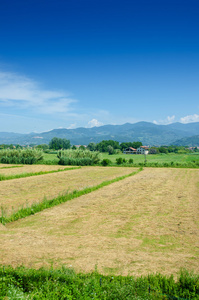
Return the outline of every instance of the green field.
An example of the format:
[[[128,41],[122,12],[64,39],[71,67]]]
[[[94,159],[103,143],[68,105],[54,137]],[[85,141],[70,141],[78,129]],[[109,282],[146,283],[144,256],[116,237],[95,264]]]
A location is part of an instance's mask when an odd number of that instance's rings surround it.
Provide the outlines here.
[[[167,154],[150,154],[146,156],[147,163],[160,163],[158,164],[168,163],[170,164],[171,162],[180,164],[189,163],[194,161],[199,163],[199,153],[178,154],[174,153],[171,153]],[[143,155],[138,155],[120,154],[116,154],[110,155],[107,153],[101,153],[101,159],[107,159],[111,160],[111,162],[115,164],[116,162],[116,158],[120,157],[124,158],[128,161],[130,158],[133,159],[134,164],[144,163],[145,161],[145,156]],[[58,164],[58,159],[56,155],[57,154],[46,154],[45,152],[44,157],[44,162],[57,162]]]
[[[186,163],[192,161],[199,161],[199,153],[191,154],[179,154],[172,153],[168,154],[150,154],[146,156],[147,162],[167,163],[169,163],[173,161],[175,163],[177,162],[182,163]],[[141,163],[145,161],[145,156],[143,155],[122,154],[116,154],[110,155],[107,153],[103,153],[102,156],[103,158],[107,158],[114,162],[116,161],[116,158],[121,157],[127,159],[125,160],[129,160],[131,158],[133,159],[134,163]]]

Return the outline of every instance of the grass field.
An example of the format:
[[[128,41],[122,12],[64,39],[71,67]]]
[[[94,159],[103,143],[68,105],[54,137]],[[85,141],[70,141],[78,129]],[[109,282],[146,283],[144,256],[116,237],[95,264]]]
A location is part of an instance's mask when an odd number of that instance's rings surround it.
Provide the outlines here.
[[[146,156],[147,162],[152,163],[161,163],[159,164],[166,163],[172,163],[170,162],[182,164],[183,163],[188,163],[194,161],[198,161],[199,163],[199,153],[180,154],[170,153],[168,154],[150,154]],[[116,158],[121,157],[127,159],[125,160],[133,159],[134,163],[136,164],[145,162],[145,156],[143,155],[138,155],[120,154],[116,154],[110,155],[107,153],[101,153],[101,159],[107,158],[113,162],[111,163],[116,163]],[[55,154],[44,154],[44,161],[54,161],[58,163],[58,159]]]
[[[38,268],[42,266],[51,266],[52,264],[56,267],[63,265],[73,268],[77,271],[89,272],[95,270],[95,265],[102,274],[142,275],[154,272],[159,272],[163,274],[176,274],[182,266],[190,270],[199,271],[199,204],[198,200],[199,190],[199,169],[145,168],[142,172],[118,182],[113,183],[98,190],[37,214],[0,227],[1,241],[0,246],[1,264],[16,266],[23,264],[29,267]],[[128,168],[109,168],[89,167],[67,172],[67,176],[71,172],[70,188],[74,190],[76,183],[80,189],[83,186],[96,183],[103,179],[113,177],[124,171],[128,172]],[[54,174],[44,175],[45,179],[42,183],[53,190],[60,184],[63,173],[56,173],[59,179]],[[42,188],[38,183],[38,187],[34,182],[28,183],[28,178],[24,178],[24,185],[30,184],[26,191],[35,199],[35,193],[41,194]],[[18,194],[16,180],[13,180],[13,193],[11,199]]]
[[[179,163],[186,163],[194,160],[195,161],[199,161],[199,153],[193,154],[180,154],[170,153],[168,154],[150,154],[146,156],[147,162],[167,163],[171,163],[173,161],[174,163],[178,162]],[[116,158],[121,157],[127,159],[125,160],[129,160],[131,158],[133,159],[134,163],[144,163],[145,159],[145,156],[143,155],[138,155],[120,154],[116,154],[110,155],[107,153],[103,153],[102,156],[103,158],[107,158],[114,162],[116,161]]]
[[[29,177],[10,180],[0,181],[0,207],[4,210],[4,214],[10,215],[14,211],[15,211],[22,206],[26,206],[36,202],[42,201],[44,198],[51,199],[60,195],[68,193],[77,190],[81,190],[87,187],[94,186],[106,180],[109,180],[133,172],[134,168],[120,168],[114,167],[110,168],[96,167],[82,167],[81,169],[77,169],[55,173]],[[24,171],[27,172],[36,172],[40,170],[54,170],[64,168],[59,166],[35,165],[29,165],[22,168],[18,168],[0,169],[4,173],[9,171],[9,175]]]

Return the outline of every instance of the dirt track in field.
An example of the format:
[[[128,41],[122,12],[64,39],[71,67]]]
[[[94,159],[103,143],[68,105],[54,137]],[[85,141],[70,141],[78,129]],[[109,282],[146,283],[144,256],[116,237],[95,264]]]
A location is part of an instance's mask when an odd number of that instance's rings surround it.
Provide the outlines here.
[[[12,211],[12,206],[14,210],[19,208],[23,205],[28,205],[32,203],[42,201],[45,196],[48,200],[58,196],[60,194],[65,194],[74,190],[79,190],[88,187],[96,185],[106,180],[109,180],[123,175],[128,174],[138,169],[136,168],[131,168],[105,167],[107,168],[99,167],[82,167],[81,169],[65,171],[49,174],[16,179],[4,181],[0,181],[0,207],[2,207],[6,210],[8,216]],[[28,166],[27,173],[34,166]],[[39,168],[41,166],[35,166]],[[16,169],[22,169],[21,167]],[[12,171],[13,169],[9,169]]]
[[[147,169],[134,176],[112,184],[101,189],[58,206],[0,228],[1,238],[0,251],[2,264],[10,264],[14,266],[22,264],[32,267],[50,266],[52,262],[55,266],[65,265],[73,267],[78,271],[90,272],[97,266],[99,271],[104,273],[129,274],[139,275],[154,272],[160,272],[164,274],[175,274],[182,267],[199,272],[199,266],[199,174],[199,170],[183,169]]]

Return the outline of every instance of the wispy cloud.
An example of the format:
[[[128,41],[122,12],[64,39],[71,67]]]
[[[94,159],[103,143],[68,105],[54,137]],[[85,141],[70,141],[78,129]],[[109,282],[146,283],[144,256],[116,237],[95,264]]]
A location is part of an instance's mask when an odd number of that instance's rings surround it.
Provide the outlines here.
[[[153,122],[154,124],[161,125],[167,125],[173,123],[175,119],[175,115],[171,116],[167,116],[165,119],[156,121],[155,119]]]
[[[187,124],[185,123],[195,122],[199,122],[199,115],[195,114],[191,115],[189,115],[181,118],[180,121],[182,123]]]
[[[67,113],[71,112],[71,104],[77,101],[71,98],[66,92],[60,91],[47,90],[40,87],[39,83],[25,76],[22,76],[18,74],[9,72],[4,72],[0,71],[0,106],[7,107],[15,107],[21,109],[28,109],[34,111],[38,113],[46,114],[61,113]]]

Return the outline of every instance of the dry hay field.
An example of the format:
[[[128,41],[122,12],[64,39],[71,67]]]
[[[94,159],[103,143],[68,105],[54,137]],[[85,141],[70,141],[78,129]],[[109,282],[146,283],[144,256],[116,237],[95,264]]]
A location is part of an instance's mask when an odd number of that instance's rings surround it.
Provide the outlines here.
[[[22,165],[0,164],[0,174],[8,176],[9,175],[14,175],[26,173],[31,173],[42,172],[40,171],[46,172],[56,170],[63,169],[67,168],[67,166],[49,165]]]
[[[71,191],[85,189],[83,188],[94,186],[105,181],[133,172],[137,168],[124,168],[110,167],[106,168],[100,167],[81,167],[81,169],[68,170],[56,173],[51,173],[42,175],[23,178],[19,178],[11,180],[0,181],[0,206],[5,210],[8,215],[22,206],[30,205],[34,202],[42,201],[44,198],[51,199],[61,194],[65,194]],[[2,169],[2,174],[8,175],[4,172],[9,170],[9,175],[15,174],[19,174],[16,172],[21,172],[21,168],[26,171],[22,173],[57,170],[60,166],[32,165],[19,168]]]
[[[199,266],[199,170],[194,169],[146,168],[137,174],[88,194],[21,220],[0,227],[1,242],[0,247],[0,264],[21,265],[38,268],[44,266],[52,266],[57,267],[63,265],[73,268],[77,271],[90,272],[97,266],[99,272],[106,274],[143,275],[154,272],[159,272],[163,274],[176,274],[181,267],[198,272]],[[94,183],[111,170],[116,173],[115,168],[102,168],[101,174],[95,166],[78,170],[69,171],[75,180],[83,180]],[[124,168],[116,168],[120,174],[124,172]],[[52,178],[45,175],[46,180]],[[89,181],[87,170],[91,177]],[[50,188],[53,181],[47,186]],[[41,191],[39,186],[38,196]]]

